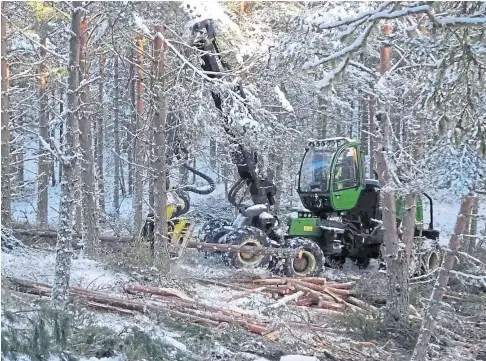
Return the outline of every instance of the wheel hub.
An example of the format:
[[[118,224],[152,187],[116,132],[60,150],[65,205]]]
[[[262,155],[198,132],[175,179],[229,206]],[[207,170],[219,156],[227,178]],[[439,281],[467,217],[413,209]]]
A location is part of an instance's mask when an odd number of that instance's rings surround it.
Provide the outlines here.
[[[306,250],[301,250],[303,251],[299,252],[299,257],[295,258],[292,265],[293,265],[294,271],[298,274],[302,276],[304,276],[311,271],[316,267],[316,260],[314,255],[310,252]]]
[[[239,262],[246,265],[252,265],[257,264],[261,261],[262,257],[262,255],[247,253],[243,252],[240,252],[236,254]],[[261,243],[256,239],[250,239],[246,240],[239,245],[241,246],[251,246],[256,247],[261,246]]]

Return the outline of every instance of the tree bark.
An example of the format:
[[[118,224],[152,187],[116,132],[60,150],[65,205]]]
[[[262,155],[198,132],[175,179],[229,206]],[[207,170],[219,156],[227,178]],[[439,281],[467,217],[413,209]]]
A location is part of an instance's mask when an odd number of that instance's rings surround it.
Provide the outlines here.
[[[75,155],[77,147],[75,133],[78,127],[76,117],[78,105],[77,93],[78,83],[79,47],[80,26],[82,13],[82,2],[78,1],[72,2],[73,10],[71,16],[71,25],[70,52],[68,70],[68,81],[67,104],[68,110],[66,120],[66,131],[64,137],[64,156],[61,160],[61,165],[63,169],[63,179],[61,183],[61,197],[59,211],[59,229],[56,248],[57,253],[56,260],[55,273],[51,297],[54,305],[61,304],[68,300],[69,294],[70,275],[72,250],[71,245],[73,237],[72,233],[73,219],[74,192],[76,179],[75,167],[76,159]]]
[[[410,361],[425,361],[431,336],[435,327],[436,319],[449,278],[456,256],[461,244],[462,235],[466,232],[469,220],[474,204],[475,197],[469,195],[462,199],[459,213],[456,222],[454,233],[450,239],[449,244],[449,251],[446,253],[431,295],[429,304],[427,306],[426,312],[422,322],[418,339]]]
[[[154,210],[155,199],[154,196],[154,190],[155,182],[154,175],[152,170],[154,166],[154,140],[153,127],[155,119],[155,114],[151,114],[151,120],[152,124],[147,131],[148,143],[148,161],[149,165],[148,184],[149,208],[152,213]],[[151,65],[150,80],[150,94],[152,95],[149,99],[149,108],[151,112],[155,112],[155,102],[154,89],[156,80],[155,77],[157,62],[153,60]],[[152,48],[152,59],[154,59],[155,50],[156,49]]]
[[[384,256],[387,266],[387,279],[388,295],[387,310],[391,318],[398,321],[408,322],[409,306],[408,277],[409,279],[407,255],[406,249],[401,248],[398,234],[396,216],[396,205],[394,191],[391,189],[392,183],[385,155],[386,149],[382,135],[378,130],[378,135],[375,139],[376,145],[374,155],[376,162],[376,167],[381,187],[381,198],[382,218],[384,229],[384,238],[385,252]],[[386,115],[382,113],[378,115],[379,120],[378,129],[388,127],[385,120]],[[412,212],[413,206],[409,211]]]
[[[128,161],[128,174],[127,178],[128,184],[128,194],[133,195],[133,176],[134,168],[133,164],[134,158],[134,128],[137,121],[136,100],[136,89],[135,68],[134,64],[136,60],[132,47],[130,57],[130,99],[132,112],[131,113],[132,117],[128,120],[126,128],[127,135],[126,138],[127,144],[126,148]]]
[[[163,40],[163,28],[160,24],[155,27],[157,35],[154,41],[154,57],[156,72],[154,102],[155,109],[154,124],[154,155],[153,170],[155,173],[154,206],[155,210],[154,239],[154,254],[156,262],[162,260],[167,250],[167,227],[166,210],[167,206],[166,191],[166,136],[165,132],[166,112],[166,105],[164,91],[165,85],[164,81],[165,65],[165,48]]]
[[[136,121],[134,129],[134,145],[134,168],[133,191],[132,204],[134,227],[135,231],[141,229],[143,204],[143,186],[142,177],[143,153],[142,130],[143,95],[144,86],[143,83],[143,54],[144,50],[143,43],[143,35],[139,34],[137,37],[137,91],[136,114]]]
[[[95,178],[95,166],[93,156],[91,122],[88,113],[89,111],[88,106],[90,102],[89,91],[88,85],[81,88],[80,101],[79,136],[80,148],[82,156],[81,168],[82,212],[82,228],[83,240],[86,244],[90,253],[98,238],[97,219],[98,214],[95,194],[96,189]],[[79,67],[79,77],[80,81],[87,81],[88,77],[87,40],[87,21],[84,17],[80,24],[81,28]]]
[[[99,92],[98,97],[99,111],[97,119],[97,123],[96,127],[97,131],[96,136],[96,151],[97,179],[99,203],[99,208],[102,215],[105,213],[105,195],[104,186],[103,163],[104,162],[103,157],[104,131],[103,116],[103,94],[104,72],[104,56],[100,54],[99,61],[99,74],[100,78],[99,83]]]
[[[64,139],[63,130],[65,121],[64,120],[63,109],[64,111],[63,96],[61,92],[60,95],[59,113],[63,120],[61,121],[59,129],[59,145],[61,152],[63,151],[63,147]],[[61,162],[60,160],[59,167],[59,172],[58,177],[59,183],[61,182],[62,178],[62,167]]]
[[[10,169],[10,137],[9,110],[9,97],[8,93],[9,81],[9,71],[6,57],[7,55],[7,19],[5,15],[5,6],[6,2],[2,2],[2,11],[1,16],[2,20],[1,25],[1,106],[1,185],[1,222],[3,227],[10,228],[11,224],[11,198]]]
[[[45,145],[49,144],[48,137],[49,139],[48,121],[47,116],[48,98],[46,93],[47,75],[47,71],[45,62],[46,52],[46,38],[44,34],[40,40],[40,55],[41,61],[39,71],[39,137],[41,138],[39,141],[39,152],[37,178],[38,176],[37,185],[37,223],[39,227],[43,228],[47,227],[48,219],[48,199],[49,177],[50,170],[49,163],[49,152]]]
[[[119,123],[119,61],[117,56],[115,56],[114,63],[114,144],[115,148],[114,165],[114,184],[113,207],[116,215],[119,216],[120,198],[119,200],[120,192],[120,146]]]
[[[479,235],[478,234],[478,219],[477,215],[479,210],[479,198],[475,198],[472,210],[473,215],[470,220],[470,229],[468,233],[473,236]],[[464,243],[463,250],[469,254],[473,255],[475,251],[476,245],[476,238],[470,237],[466,239],[465,239],[463,243]]]

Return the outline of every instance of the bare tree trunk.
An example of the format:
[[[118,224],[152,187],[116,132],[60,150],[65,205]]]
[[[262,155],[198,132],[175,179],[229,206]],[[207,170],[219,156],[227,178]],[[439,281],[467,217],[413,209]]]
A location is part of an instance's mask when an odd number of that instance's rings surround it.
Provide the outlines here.
[[[119,123],[119,67],[118,58],[119,57],[115,56],[114,63],[114,141],[115,145],[114,168],[114,186],[113,205],[115,212],[117,216],[119,215],[120,201],[119,197],[120,195],[120,158],[119,160],[120,152],[120,146]]]
[[[17,182],[19,185],[23,185],[24,181],[24,147],[20,146],[17,150],[17,155],[16,159],[17,163],[16,167],[17,177]],[[17,125],[18,124],[19,128],[23,128],[23,116],[19,115],[18,121]]]
[[[50,171],[49,175],[51,180],[51,186],[54,187],[56,186],[56,180],[55,167],[57,159],[50,154],[49,155]],[[53,126],[49,128],[49,144],[52,150],[53,148],[54,150],[55,129],[55,125],[53,125]],[[54,108],[55,106],[56,99],[55,94],[55,89],[52,90],[51,103],[51,107]],[[50,124],[50,120],[49,120],[51,112],[49,110],[47,113],[47,118]],[[54,121],[55,117],[55,114],[53,114],[52,118]]]
[[[142,170],[143,156],[142,127],[143,97],[143,50],[143,35],[139,34],[137,37],[137,92],[136,115],[136,121],[134,129],[135,142],[134,153],[134,172],[133,191],[132,204],[134,228],[136,232],[140,229],[142,220],[143,198]]]
[[[48,98],[46,92],[46,75],[47,71],[45,62],[46,50],[46,39],[43,35],[39,43],[41,44],[40,51],[41,62],[39,72],[39,105],[40,109],[39,114],[39,147],[38,170],[37,175],[38,179],[37,216],[37,223],[39,227],[46,228],[48,223],[48,198],[49,176],[50,169],[49,166],[49,152],[45,147],[49,144],[48,139],[49,135],[48,130],[47,107]]]
[[[103,94],[104,72],[104,56],[100,54],[99,61],[99,74],[100,78],[99,83],[99,92],[98,96],[99,112],[97,119],[98,120],[96,128],[97,129],[96,138],[96,153],[97,177],[99,204],[100,213],[103,215],[105,212],[105,195],[104,186],[103,163],[104,125],[103,124]]]
[[[151,112],[155,112],[155,96],[154,89],[156,80],[155,77],[155,73],[157,72],[156,65],[157,67],[156,61],[152,61],[151,67],[150,78],[150,90],[149,107],[150,111],[152,116],[150,117],[152,123],[150,127],[149,126],[147,131],[148,145],[148,165],[149,163],[148,180],[149,206],[150,211],[154,211],[155,200],[154,193],[155,182],[154,175],[152,170],[154,167],[154,135],[152,129],[154,125],[155,118],[155,114]],[[156,49],[152,48],[152,59],[154,59],[154,53]]]
[[[217,167],[217,149],[216,140],[212,138],[210,138],[210,165],[211,169],[213,172],[217,172],[216,165]]]
[[[64,137],[63,133],[64,123],[63,108],[64,110],[63,97],[61,92],[60,95],[60,103],[59,108],[60,116],[62,117],[63,121],[61,121],[59,129],[59,141],[61,153],[63,150]],[[63,169],[61,162],[59,164],[59,173],[58,175],[60,184],[62,177],[62,167]]]
[[[384,241],[385,249],[384,258],[387,264],[388,284],[388,296],[387,309],[390,315],[393,319],[408,322],[409,306],[408,279],[408,262],[406,249],[401,249],[398,234],[396,216],[396,205],[394,191],[390,188],[391,184],[391,179],[385,157],[386,146],[380,131],[378,131],[378,135],[375,139],[376,145],[374,152],[376,163],[376,167],[381,187],[381,197],[382,219],[384,227]],[[379,120],[378,129],[383,129],[381,123],[387,123],[385,119],[386,115],[381,113],[377,117]],[[410,203],[414,199],[409,199]]]
[[[9,98],[8,94],[9,80],[9,71],[6,57],[7,55],[7,19],[5,15],[5,6],[6,2],[2,2],[2,9],[1,16],[2,20],[1,25],[1,102],[1,172],[1,221],[3,227],[10,228],[11,224],[11,198],[10,169],[10,140],[9,109]]]
[[[63,179],[61,183],[61,196],[59,212],[59,228],[56,249],[57,250],[56,259],[55,274],[51,298],[54,305],[63,303],[68,300],[69,294],[70,273],[71,265],[71,245],[73,237],[72,233],[73,217],[73,204],[76,179],[75,165],[76,161],[75,153],[77,148],[75,134],[78,128],[76,117],[76,111],[78,107],[77,91],[78,85],[79,45],[81,14],[82,2],[76,1],[71,3],[73,8],[71,23],[70,53],[68,71],[68,81],[67,104],[68,110],[66,120],[66,130],[64,138],[64,159],[60,159],[63,170]]]
[[[134,128],[137,121],[136,102],[136,93],[135,88],[136,84],[135,75],[135,69],[134,64],[136,60],[133,50],[131,48],[130,77],[130,98],[132,113],[131,111],[132,116],[128,122],[127,127],[127,138],[126,136],[127,145],[128,171],[128,194],[133,195],[133,176],[134,168],[133,164],[134,158]]]
[[[196,182],[196,174],[194,173],[192,173],[193,177],[192,178],[192,183],[195,184]],[[196,169],[196,156],[194,156],[193,163],[192,167]]]
[[[450,272],[452,270],[456,256],[461,244],[462,235],[467,231],[467,227],[474,203],[475,197],[469,195],[462,199],[459,213],[456,222],[454,233],[450,239],[449,244],[449,250],[445,255],[443,263],[431,294],[430,301],[427,306],[426,312],[422,322],[418,339],[410,361],[425,361],[431,336],[434,330],[437,316],[443,296],[449,280]]]
[[[166,138],[165,130],[166,114],[166,106],[165,97],[163,93],[165,85],[163,76],[165,71],[165,47],[163,41],[163,29],[161,25],[156,26],[157,35],[154,41],[154,60],[156,64],[155,98],[154,101],[155,106],[154,127],[154,144],[155,156],[153,164],[153,170],[155,173],[155,178],[154,201],[155,209],[161,211],[155,211],[154,244],[155,261],[159,261],[163,259],[163,255],[162,250],[166,250],[167,222],[165,209],[167,208],[166,189],[166,152],[165,148]]]
[[[368,128],[370,133],[369,140],[370,170],[370,177],[374,179],[374,172],[376,169],[375,155],[374,154],[376,146],[375,145],[375,138],[374,136],[377,129],[375,124],[376,106],[376,99],[374,96],[370,96],[369,107],[369,120],[368,124],[369,124]]]
[[[478,234],[478,218],[477,216],[479,208],[479,198],[475,198],[471,214],[475,215],[471,217],[470,224],[470,229],[468,233],[473,236],[479,235]],[[470,238],[465,239],[463,243],[464,243],[463,250],[471,255],[474,254],[476,246],[476,239],[472,237],[468,237]]]
[[[80,108],[81,112],[79,120],[79,132],[80,148],[82,153],[81,170],[82,211],[82,218],[83,222],[82,227],[83,241],[86,242],[88,250],[91,252],[98,239],[97,218],[97,207],[95,195],[95,166],[93,156],[92,138],[91,123],[87,108],[90,101],[89,96],[89,89],[87,85],[81,88],[80,101],[81,101]],[[87,21],[84,17],[81,23],[80,53],[79,64],[80,74],[79,79],[88,80],[88,64],[86,44],[87,44]]]

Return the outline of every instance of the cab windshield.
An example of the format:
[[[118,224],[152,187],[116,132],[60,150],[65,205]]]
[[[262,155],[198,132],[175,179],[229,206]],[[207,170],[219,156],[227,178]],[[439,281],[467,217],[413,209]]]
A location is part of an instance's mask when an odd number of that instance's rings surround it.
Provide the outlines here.
[[[325,192],[329,189],[330,169],[334,153],[329,151],[311,148],[306,153],[302,162],[299,180],[299,190],[302,192]]]

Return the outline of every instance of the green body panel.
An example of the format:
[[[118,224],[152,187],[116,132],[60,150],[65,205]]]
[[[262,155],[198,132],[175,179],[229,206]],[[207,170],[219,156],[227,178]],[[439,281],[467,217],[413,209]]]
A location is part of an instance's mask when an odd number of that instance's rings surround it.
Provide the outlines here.
[[[336,190],[331,192],[332,196],[331,197],[331,205],[335,211],[345,211],[353,209],[356,205],[362,190],[359,186],[358,188],[353,188],[342,190]]]
[[[416,208],[416,219],[417,227],[421,227],[423,223],[424,218],[423,211],[423,205],[421,197],[417,197]],[[403,218],[404,213],[405,209],[405,203],[403,198],[401,197],[397,197],[396,200],[396,217],[398,220],[402,220]]]
[[[322,232],[319,226],[319,218],[295,218],[290,220],[290,224],[288,234],[291,236],[305,236],[310,237],[312,236],[317,237],[321,236]]]
[[[364,186],[363,181],[364,177],[363,173],[360,147],[360,143],[355,142],[351,143],[347,143],[339,148],[334,159],[331,175],[331,205],[335,211],[344,211],[353,209],[356,205],[360,196],[362,190]],[[357,167],[355,176],[356,182],[353,187],[344,189],[339,189],[339,182],[336,180],[338,172],[336,162],[340,154],[350,148],[354,148],[356,157],[356,163]]]

